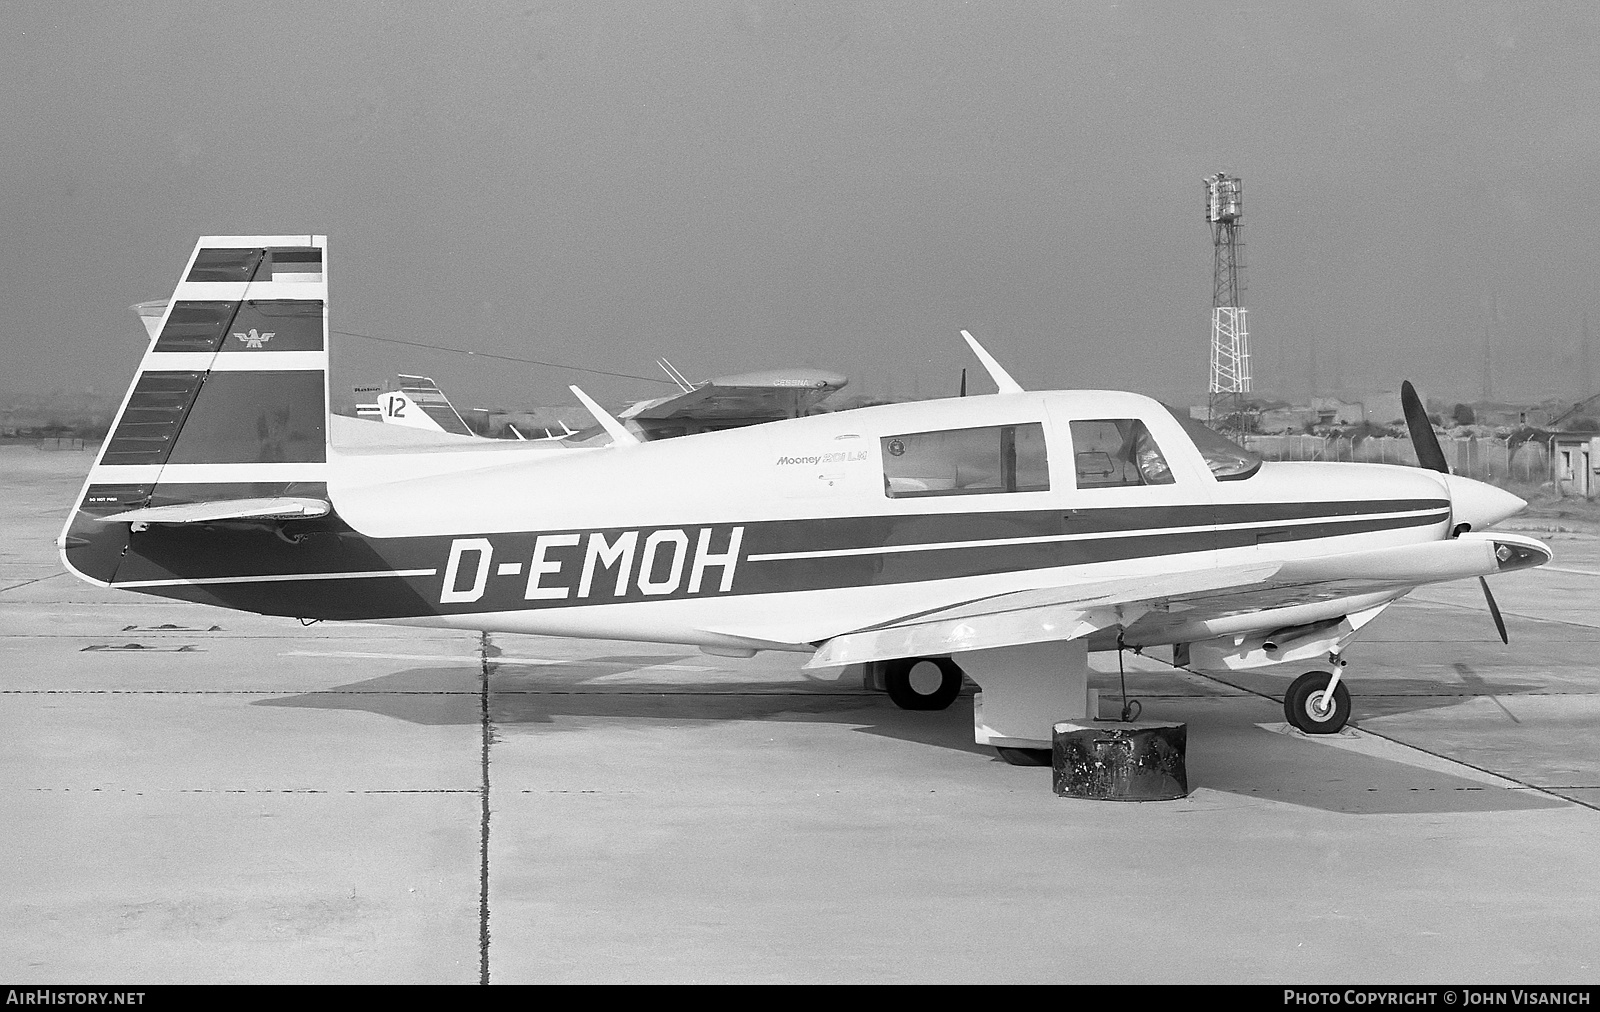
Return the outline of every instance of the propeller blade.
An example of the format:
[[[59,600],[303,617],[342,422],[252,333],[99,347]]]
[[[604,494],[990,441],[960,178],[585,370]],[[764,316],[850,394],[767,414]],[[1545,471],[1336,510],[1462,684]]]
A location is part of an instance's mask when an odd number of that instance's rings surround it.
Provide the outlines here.
[[[1422,401],[1409,381],[1403,381],[1401,388],[1401,402],[1407,426],[1420,466],[1443,473],[1449,473],[1449,468]]]
[[[1479,581],[1484,593],[1486,601],[1498,632],[1503,643],[1509,644],[1509,637],[1500,611],[1485,578],[1480,576]]]
[[[959,396],[964,398],[967,394],[967,384],[966,382],[967,372],[965,368],[961,369]]]

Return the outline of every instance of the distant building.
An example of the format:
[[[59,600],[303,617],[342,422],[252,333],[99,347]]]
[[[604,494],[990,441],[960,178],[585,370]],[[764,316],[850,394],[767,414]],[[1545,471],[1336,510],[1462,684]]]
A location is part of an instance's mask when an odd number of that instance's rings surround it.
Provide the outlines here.
[[[1257,429],[1263,433],[1302,432],[1308,422],[1313,420],[1312,414],[1307,408],[1288,405],[1276,405],[1269,407],[1264,407],[1257,416]]]
[[[1549,412],[1536,405],[1524,405],[1495,402],[1481,402],[1469,405],[1473,412],[1475,424],[1496,427],[1543,426],[1549,423]]]
[[[1403,424],[1403,411],[1397,391],[1376,391],[1362,394],[1358,400],[1330,395],[1312,397],[1308,404],[1296,405],[1279,402],[1261,402],[1257,416],[1259,431],[1266,433],[1299,432],[1310,426],[1332,428],[1368,424],[1381,427]]]
[[[1593,498],[1600,493],[1600,437],[1587,433],[1552,433],[1551,446],[1552,478],[1559,493]]]
[[[1332,396],[1320,396],[1311,398],[1310,412],[1313,424],[1324,426],[1340,426],[1358,424],[1365,420],[1365,411],[1362,403],[1345,401]]]

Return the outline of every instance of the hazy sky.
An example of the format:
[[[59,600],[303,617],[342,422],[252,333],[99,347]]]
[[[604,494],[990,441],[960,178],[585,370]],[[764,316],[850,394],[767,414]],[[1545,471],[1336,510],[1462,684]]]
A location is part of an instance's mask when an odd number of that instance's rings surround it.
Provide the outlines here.
[[[660,354],[692,377],[798,363],[840,370],[873,392],[952,392],[967,357],[956,330],[968,326],[1030,387],[1104,386],[1204,397],[1212,254],[1200,177],[1220,169],[1244,177],[1247,278],[1258,389],[1304,396],[1312,345],[1322,386],[1392,387],[1405,375],[1436,396],[1477,398],[1490,325],[1497,396],[1577,396],[1580,315],[1600,336],[1600,5],[1589,3],[849,3],[793,2],[418,4],[62,4],[8,4],[0,47],[0,341],[4,390],[125,389],[143,343],[130,303],[168,295],[198,234],[327,233],[334,328],[654,376]],[[335,385],[430,372],[463,405],[565,402],[570,381],[613,403],[663,391],[659,385],[335,338]]]

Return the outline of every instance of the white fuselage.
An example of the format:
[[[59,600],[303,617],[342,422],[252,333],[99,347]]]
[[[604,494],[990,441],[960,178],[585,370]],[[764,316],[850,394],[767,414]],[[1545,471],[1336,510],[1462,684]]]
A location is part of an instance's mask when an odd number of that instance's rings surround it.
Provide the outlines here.
[[[1245,480],[1218,481],[1186,433],[1160,404],[1139,395],[1099,391],[1012,394],[882,406],[639,445],[565,453],[426,454],[334,455],[328,486],[336,510],[356,531],[376,539],[439,537],[473,544],[455,555],[441,542],[435,561],[451,585],[440,583],[441,613],[400,619],[412,623],[540,634],[682,642],[710,647],[807,649],[834,634],[979,597],[1111,577],[1126,578],[1259,560],[1315,558],[1443,539],[1451,527],[1450,497],[1440,475],[1412,468],[1345,464],[1267,464]],[[1048,489],[892,496],[886,491],[886,448],[897,435],[1026,424],[1041,425],[1048,451]],[[1158,444],[1170,469],[1171,483],[1084,488],[1074,466],[1073,421],[1137,418]],[[588,560],[588,541],[598,531],[605,549],[635,531],[630,591],[619,600],[613,573]],[[723,554],[735,529],[743,532],[737,579],[723,592],[725,565],[703,565],[693,593],[687,588],[699,557]],[[740,594],[744,579],[781,564],[806,577]],[[1269,628],[1286,624],[1282,616],[1260,613],[1234,627]],[[1336,602],[1305,610],[1293,620],[1345,613]],[[653,574],[638,572],[651,536]],[[848,567],[852,576],[832,578],[828,571]],[[677,564],[678,584],[663,592]],[[528,535],[548,531],[542,547]],[[471,596],[481,569],[481,595]]]

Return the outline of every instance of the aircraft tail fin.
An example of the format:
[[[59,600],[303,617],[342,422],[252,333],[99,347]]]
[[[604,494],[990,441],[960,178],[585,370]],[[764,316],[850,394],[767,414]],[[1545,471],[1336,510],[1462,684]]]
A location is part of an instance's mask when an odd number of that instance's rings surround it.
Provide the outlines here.
[[[94,522],[97,518],[136,509],[281,496],[325,499],[328,450],[328,348],[326,236],[201,237],[189,258],[171,299],[152,330],[146,351],[59,542],[67,568],[93,582],[112,583],[129,536],[129,525]]]
[[[384,395],[379,401],[384,421],[420,428],[429,428],[458,435],[475,435],[461,416],[431,377],[400,374],[398,378],[400,387],[398,392]]]

